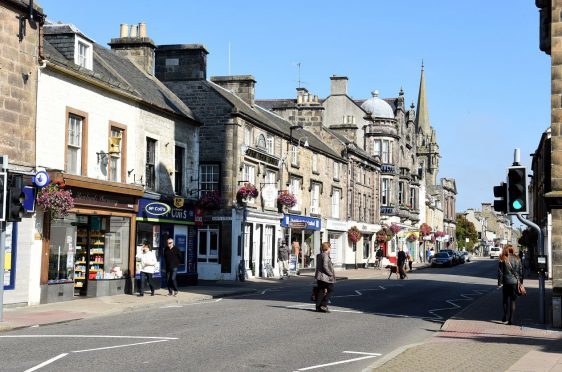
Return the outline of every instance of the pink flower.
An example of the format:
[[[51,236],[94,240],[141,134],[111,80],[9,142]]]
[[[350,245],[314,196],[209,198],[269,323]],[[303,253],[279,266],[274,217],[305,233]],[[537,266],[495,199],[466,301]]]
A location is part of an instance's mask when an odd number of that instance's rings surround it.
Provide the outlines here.
[[[282,191],[279,195],[277,199],[278,203],[289,208],[293,207],[297,204],[297,200],[295,196],[287,191]]]
[[[71,191],[62,189],[62,185],[51,183],[39,191],[36,198],[37,206],[43,209],[45,212],[49,212],[52,218],[64,218],[74,206],[74,202]]]

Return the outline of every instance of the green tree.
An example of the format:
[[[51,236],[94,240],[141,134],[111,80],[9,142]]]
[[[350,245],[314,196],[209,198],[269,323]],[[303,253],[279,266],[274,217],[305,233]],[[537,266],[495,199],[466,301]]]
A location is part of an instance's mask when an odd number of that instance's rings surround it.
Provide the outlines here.
[[[474,225],[472,222],[468,221],[464,215],[459,215],[456,219],[456,236],[458,248],[462,248],[471,251],[475,245],[478,241],[478,235]],[[468,238],[470,242],[466,243],[466,238]]]

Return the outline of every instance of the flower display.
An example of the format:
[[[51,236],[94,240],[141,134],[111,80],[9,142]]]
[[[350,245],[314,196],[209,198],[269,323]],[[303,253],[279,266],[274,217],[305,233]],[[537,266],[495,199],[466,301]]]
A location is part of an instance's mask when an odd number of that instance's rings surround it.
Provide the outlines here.
[[[362,235],[358,228],[356,226],[352,226],[347,232],[348,236],[348,239],[354,243],[356,243],[361,239]]]
[[[390,232],[391,230],[392,234],[396,234],[400,231],[403,230],[401,229],[403,228],[398,225],[394,223],[392,223],[390,227]]]
[[[432,230],[431,226],[426,223],[423,223],[420,227],[420,234],[423,236],[427,236],[431,234]]]
[[[440,231],[436,231],[434,235],[436,236],[434,237],[444,237],[446,235],[445,232]]]
[[[214,190],[215,191],[208,191],[203,194],[197,202],[197,206],[207,210],[216,209],[220,207],[222,199],[220,194],[218,191]]]
[[[257,189],[254,184],[248,183],[244,183],[242,187],[237,191],[236,197],[238,201],[240,201],[244,199],[252,198],[256,198],[259,194],[258,190]]]
[[[410,241],[416,241],[418,238],[416,234],[410,234],[409,236],[408,234],[407,240]]]
[[[38,191],[36,198],[36,202],[38,207],[49,213],[52,218],[64,218],[74,206],[74,200],[71,191],[64,189],[64,183],[52,183]]]
[[[281,205],[290,208],[296,205],[297,201],[296,196],[292,194],[287,191],[284,191],[279,194],[277,198],[277,202]]]

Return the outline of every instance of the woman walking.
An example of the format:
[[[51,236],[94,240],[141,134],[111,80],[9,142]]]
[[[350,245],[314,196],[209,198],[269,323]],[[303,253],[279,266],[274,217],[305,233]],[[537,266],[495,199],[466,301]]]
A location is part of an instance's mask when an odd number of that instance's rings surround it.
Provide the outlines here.
[[[521,262],[518,256],[514,254],[514,249],[512,245],[507,245],[500,256],[498,271],[498,288],[502,285],[502,296],[503,312],[502,323],[507,321],[507,325],[511,325],[513,321],[513,317],[516,307],[518,282],[523,283],[523,274]]]
[[[332,262],[329,254],[331,246],[329,242],[324,242],[321,246],[322,252],[317,255],[316,262],[315,278],[317,281],[317,290],[318,294],[316,297],[316,311],[319,312],[329,313],[327,305],[331,296],[336,279],[336,278]]]
[[[151,249],[147,241],[143,241],[143,245],[142,252],[139,257],[140,259],[141,270],[140,271],[140,285],[139,296],[144,296],[144,285],[145,279],[148,284],[150,288],[151,292],[151,296],[154,296],[155,291],[152,282],[151,284],[152,277],[155,271],[155,266],[157,262],[155,254]]]

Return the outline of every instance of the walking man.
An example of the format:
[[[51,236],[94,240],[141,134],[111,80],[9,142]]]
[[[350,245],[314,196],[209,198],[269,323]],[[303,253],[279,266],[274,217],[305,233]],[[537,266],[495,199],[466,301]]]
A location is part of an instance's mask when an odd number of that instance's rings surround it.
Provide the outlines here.
[[[289,277],[288,268],[289,268],[288,264],[289,256],[289,249],[285,242],[283,242],[279,245],[278,252],[278,263],[280,280],[284,279],[284,275],[285,276]]]
[[[164,256],[166,268],[166,276],[167,280],[168,296],[177,296],[178,292],[177,281],[176,282],[177,271],[178,267],[182,261],[181,251],[175,246],[172,238],[167,239],[167,248],[164,249]]]

